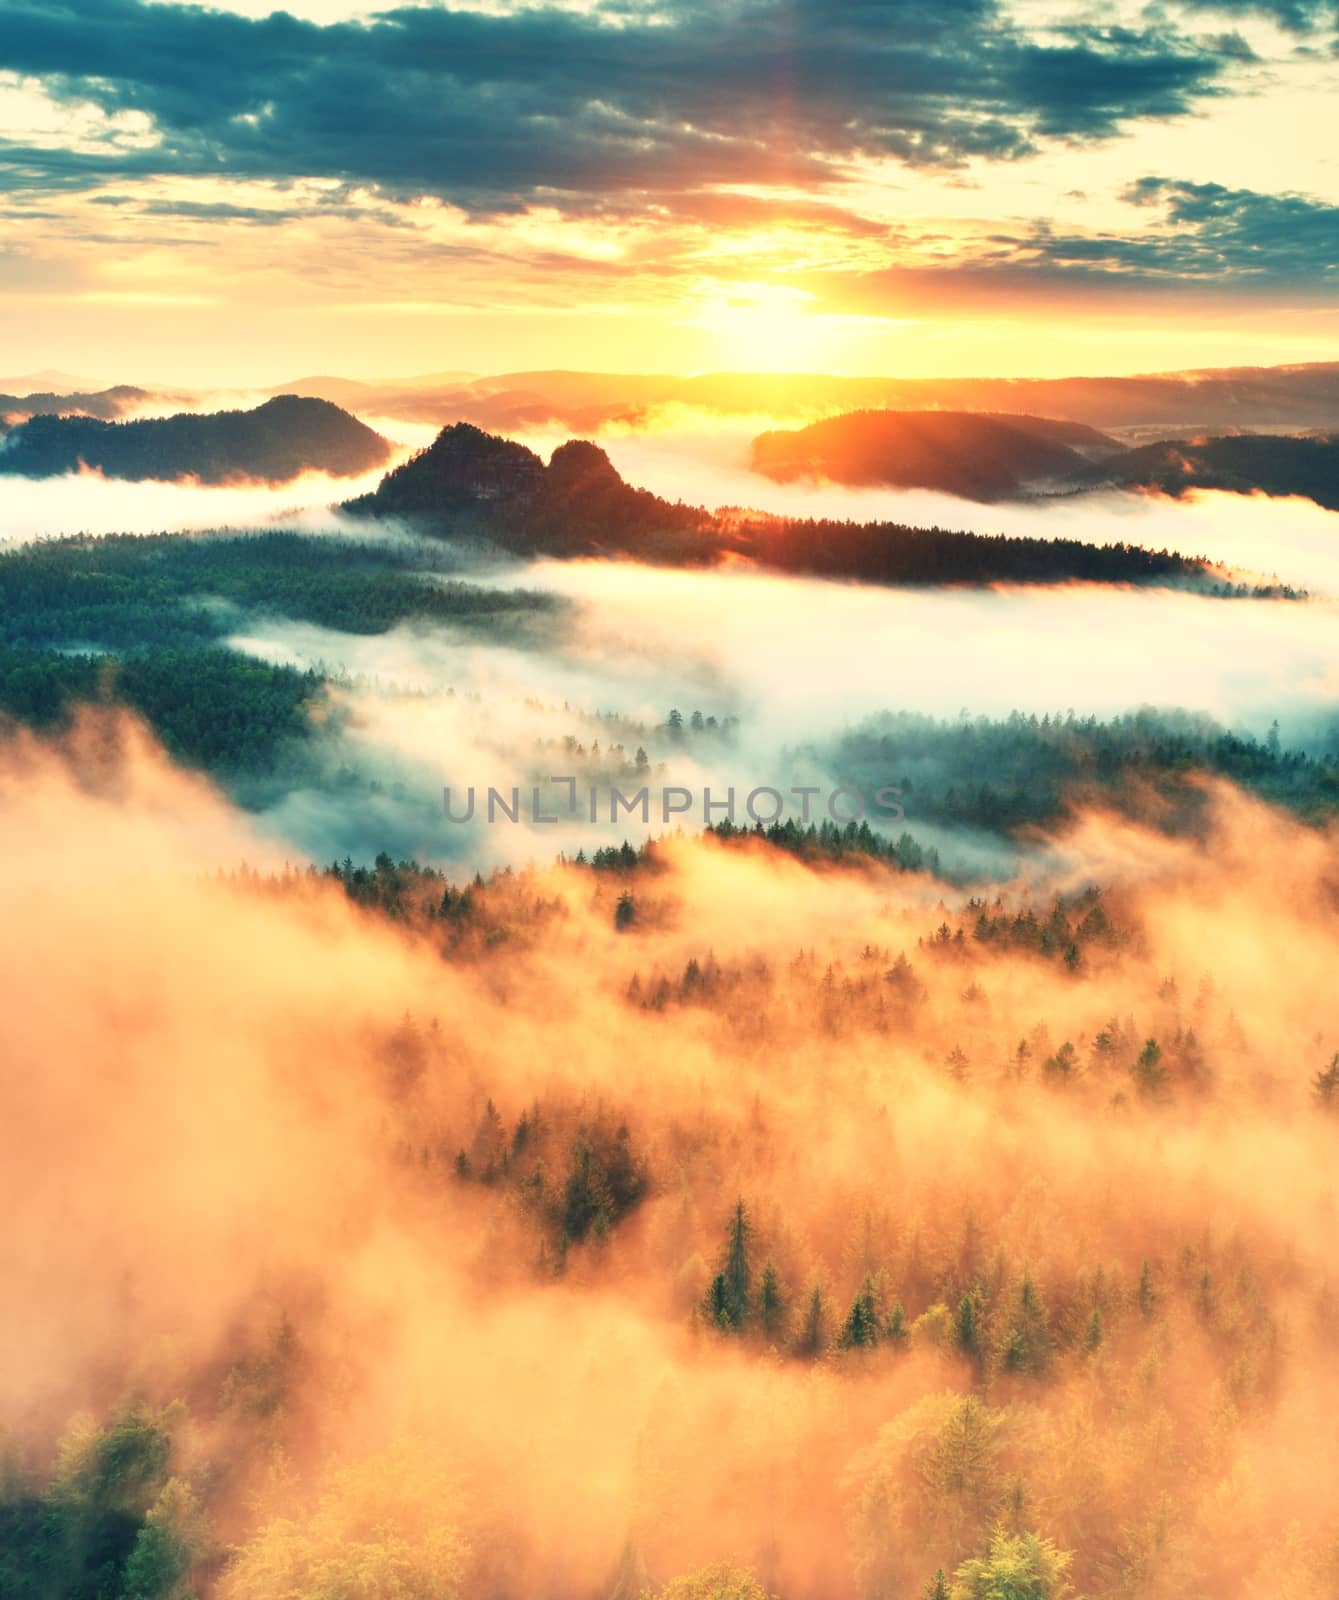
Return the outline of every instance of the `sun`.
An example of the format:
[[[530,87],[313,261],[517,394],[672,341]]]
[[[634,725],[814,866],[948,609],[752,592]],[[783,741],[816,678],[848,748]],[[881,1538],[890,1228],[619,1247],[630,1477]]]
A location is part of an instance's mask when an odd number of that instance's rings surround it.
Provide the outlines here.
[[[721,369],[757,372],[837,371],[841,368],[840,351],[858,331],[849,325],[865,320],[815,310],[815,297],[803,290],[762,282],[734,284],[703,299],[692,319],[692,325],[709,333],[718,352],[714,364]]]

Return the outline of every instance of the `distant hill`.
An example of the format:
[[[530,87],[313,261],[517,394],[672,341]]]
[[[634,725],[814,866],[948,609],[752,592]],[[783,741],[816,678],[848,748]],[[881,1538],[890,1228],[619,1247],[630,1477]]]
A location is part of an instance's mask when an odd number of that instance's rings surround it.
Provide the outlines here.
[[[753,446],[753,469],[778,482],[809,478],[854,486],[882,485],[936,490],[980,502],[1027,499],[1039,495],[1084,493],[1100,489],[1153,490],[1178,496],[1194,488],[1308,497],[1328,509],[1339,509],[1339,435],[1302,436],[1270,433],[1164,440],[1127,449],[1110,437],[1079,424],[1031,417],[989,417],[947,412],[857,412],[793,430],[778,430],[758,435]]]
[[[88,380],[57,369],[45,369],[21,375],[0,377],[0,392],[24,395],[40,391],[68,394],[77,391],[92,391],[97,386]]]
[[[1027,416],[1005,417],[948,411],[863,411],[821,421],[800,429],[768,432],[754,439],[753,469],[781,483],[811,476],[850,485],[931,489],[984,503],[1017,498],[1035,490],[1068,485],[1087,472],[1091,463],[1121,454],[1120,443],[1082,424]]]
[[[666,500],[626,484],[601,448],[587,441],[571,441],[556,449],[547,465],[532,450],[460,422],[444,429],[430,447],[385,476],[377,490],[345,504],[352,516],[394,519],[441,538],[486,541],[517,556],[624,557],[661,565],[698,565],[740,560],[782,571],[889,584],[1053,583],[1063,581],[1174,583],[1213,590],[1224,577],[1199,561],[1125,545],[1096,546],[1075,540],[995,537],[886,523],[864,524],[721,514]]]
[[[385,464],[392,451],[387,441],[337,406],[319,399],[282,395],[252,410],[199,415],[186,413],[167,418],[114,423],[84,417],[39,415],[11,429],[0,443],[0,472],[38,478],[74,472],[83,464],[110,477],[133,480],[177,480],[191,477],[209,485],[247,481],[286,482],[311,469],[339,477],[355,476]]]
[[[1240,435],[1185,441],[1163,441],[1128,451],[1106,466],[1106,480],[1125,488],[1151,489],[1177,496],[1196,488],[1242,493],[1257,491],[1270,496],[1303,496],[1330,510],[1339,510],[1339,436]]]
[[[370,413],[378,412],[388,403],[392,405],[407,392],[411,396],[426,390],[454,392],[472,383],[479,375],[463,371],[446,371],[398,380],[378,381],[356,380],[327,375],[313,375],[290,381],[265,391],[273,395],[291,394],[324,399],[341,406]]]
[[[471,379],[445,373],[440,380],[384,381],[372,384],[369,406],[376,414],[438,424],[461,418],[496,432],[556,423],[569,429],[594,431],[614,420],[636,421],[655,408],[676,404],[735,414],[805,419],[860,410],[963,411],[986,415],[1054,418],[1119,433],[1127,444],[1181,433],[1206,434],[1244,429],[1339,430],[1339,362],[1262,368],[1230,368],[1126,377],[913,379],[796,373],[627,374],[569,371],[521,371]]]
[[[341,407],[358,407],[374,396],[377,391],[373,386],[361,381],[329,376],[315,375],[287,382],[264,391],[276,397],[287,395],[321,399]]]
[[[1178,436],[1206,436],[1243,431],[1339,431],[1339,362],[1263,368],[1230,368],[1124,377],[912,379],[797,373],[626,374],[556,370],[522,371],[483,376],[453,369],[406,378],[357,380],[333,375],[308,375],[267,391],[325,399],[363,417],[385,417],[439,426],[461,419],[502,434],[557,425],[575,434],[595,433],[612,422],[640,423],[662,406],[679,405],[732,415],[761,415],[801,423],[860,410],[967,412],[979,415],[1074,422],[1115,434],[1128,446]],[[120,412],[99,410],[80,384],[51,384],[42,407],[23,403],[23,412],[70,410],[115,417]],[[0,385],[11,398],[24,394],[17,381]],[[168,396],[186,408],[192,401],[184,395]]]
[[[148,391],[129,385],[119,385],[111,388],[91,393],[79,392],[0,392],[0,419],[10,423],[21,422],[35,415],[86,416],[109,420],[119,418],[126,411],[160,397]]]

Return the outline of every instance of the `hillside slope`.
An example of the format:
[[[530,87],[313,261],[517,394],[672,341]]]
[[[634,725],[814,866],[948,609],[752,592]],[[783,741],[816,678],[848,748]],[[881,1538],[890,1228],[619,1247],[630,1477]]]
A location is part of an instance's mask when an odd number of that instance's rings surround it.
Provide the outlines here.
[[[1310,498],[1322,507],[1339,510],[1339,435],[1237,434],[1159,440],[1132,448],[1083,425],[1043,418],[982,416],[950,412],[858,412],[830,418],[803,428],[763,433],[753,441],[753,470],[779,483],[805,478],[856,487],[882,486],[935,490],[982,503],[1110,489],[1159,492],[1177,496],[1196,489]]]
[[[985,503],[1020,497],[1035,490],[1066,485],[1085,475],[1091,461],[1121,454],[1119,443],[1084,425],[1041,418],[984,415],[953,411],[861,411],[819,421],[804,428],[763,433],[753,441],[753,469],[780,483],[802,478],[825,479],[848,485],[930,489]]]
[[[60,475],[88,467],[116,479],[170,481],[191,478],[210,485],[249,481],[286,482],[309,470],[337,477],[356,476],[386,463],[392,447],[378,434],[333,404],[319,399],[282,395],[252,410],[140,420],[119,423],[74,416],[37,415],[11,429],[0,443],[0,472],[36,478]]]
[[[1106,477],[1120,487],[1159,491],[1176,497],[1192,489],[1214,489],[1228,492],[1305,497],[1330,510],[1339,510],[1339,436],[1240,435],[1185,441],[1162,441],[1129,451],[1107,464]]]

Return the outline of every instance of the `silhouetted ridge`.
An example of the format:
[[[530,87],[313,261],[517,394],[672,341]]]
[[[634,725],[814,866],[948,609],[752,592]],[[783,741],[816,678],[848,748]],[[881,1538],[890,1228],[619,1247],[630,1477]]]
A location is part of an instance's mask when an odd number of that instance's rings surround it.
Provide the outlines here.
[[[351,515],[399,518],[442,538],[484,538],[515,555],[630,557],[644,562],[681,566],[741,559],[784,571],[889,584],[1050,583],[1077,580],[1100,582],[1188,582],[1203,587],[1222,578],[1201,561],[1129,545],[1096,546],[1075,540],[990,536],[893,524],[795,520],[751,514],[713,514],[701,508],[668,501],[625,483],[603,450],[589,441],[572,441],[557,448],[546,467],[532,451],[459,422],[443,430],[433,445],[385,477],[376,490],[344,505]]]
[[[201,415],[185,413],[162,419],[109,422],[78,416],[37,415],[11,429],[0,445],[0,472],[31,477],[57,476],[87,466],[115,478],[134,480],[174,480],[192,477],[208,484],[261,480],[279,484],[314,469],[338,477],[356,476],[384,464],[391,452],[388,441],[338,407],[323,400],[281,395],[250,411],[231,411]]]
[[[0,417],[17,423],[36,415],[87,416],[110,420],[118,418],[127,410],[158,397],[143,389],[127,385],[118,385],[101,391],[61,393],[46,391],[17,394],[0,394]]]
[[[753,468],[781,483],[809,476],[855,486],[884,486],[931,489],[982,502],[1014,498],[1039,488],[1066,485],[1088,472],[1089,462],[1121,453],[1119,443],[1084,425],[1024,416],[990,416],[958,411],[861,411],[821,421],[800,429],[767,432],[754,439]]]
[[[1294,430],[1339,428],[1339,362],[1269,368],[1219,369],[1125,377],[1092,376],[1057,379],[905,379],[893,377],[845,377],[819,373],[721,372],[692,376],[561,371],[528,371],[480,376],[447,373],[430,379],[355,384],[336,378],[305,379],[288,388],[354,406],[362,413],[438,424],[459,417],[504,434],[557,425],[576,434],[597,431],[612,421],[639,422],[664,405],[701,407],[716,413],[786,417],[865,410],[961,412],[1026,419],[1055,418],[1132,435],[1131,443],[1182,433],[1217,434],[1243,425]]]
[[[570,440],[555,449],[550,460],[547,476],[548,486],[555,491],[575,494],[605,491],[625,486],[623,480],[603,449],[588,440]]]
[[[431,445],[386,475],[375,491],[347,504],[350,511],[416,518],[431,518],[493,502],[521,503],[535,494],[545,471],[539,457],[524,446],[487,433],[463,421],[443,429]]]
[[[1161,440],[1131,448],[1083,425],[1043,418],[948,413],[857,412],[824,420],[803,428],[763,433],[753,441],[753,469],[779,482],[813,477],[856,487],[876,485],[937,490],[984,503],[1112,488],[1154,490],[1175,495],[1197,488],[1239,493],[1304,496],[1329,509],[1339,509],[1339,435],[1236,434],[1218,437]]]
[[[547,466],[528,448],[486,433],[465,422],[444,428],[432,445],[387,475],[375,491],[345,504],[351,514],[403,518],[441,535],[483,535],[514,553],[571,556],[638,551],[644,558],[681,561],[699,556],[697,530],[713,521],[707,512],[670,502],[626,484],[603,450],[589,441],[571,441],[557,448]]]
[[[1300,437],[1263,434],[1159,442],[1128,451],[1106,467],[1110,481],[1121,487],[1151,489],[1177,496],[1195,488],[1240,493],[1260,492],[1273,496],[1301,495],[1330,510],[1339,510],[1339,435]]]

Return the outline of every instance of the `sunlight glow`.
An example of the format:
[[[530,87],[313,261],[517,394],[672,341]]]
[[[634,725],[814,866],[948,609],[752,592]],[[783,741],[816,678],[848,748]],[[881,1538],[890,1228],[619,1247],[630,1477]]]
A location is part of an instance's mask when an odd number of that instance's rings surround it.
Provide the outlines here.
[[[889,319],[827,313],[816,310],[816,297],[802,290],[760,282],[734,286],[711,295],[700,306],[689,325],[711,335],[717,346],[720,367],[760,372],[844,371],[852,346],[875,330],[883,335],[912,323]]]

